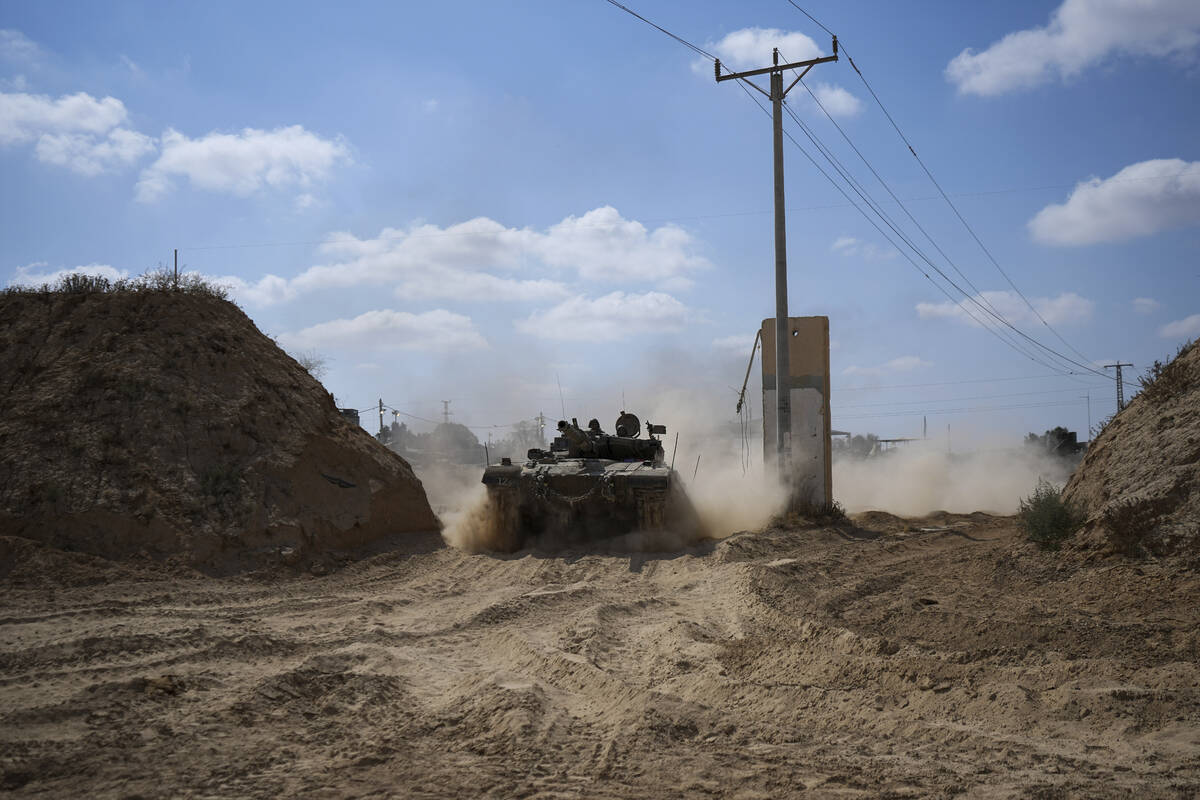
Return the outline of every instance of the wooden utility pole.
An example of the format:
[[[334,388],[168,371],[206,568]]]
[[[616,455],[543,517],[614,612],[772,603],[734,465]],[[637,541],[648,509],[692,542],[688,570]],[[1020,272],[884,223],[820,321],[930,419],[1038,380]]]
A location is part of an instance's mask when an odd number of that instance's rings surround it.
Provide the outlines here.
[[[772,103],[774,174],[775,247],[775,289],[776,309],[775,342],[776,402],[776,450],[779,474],[784,485],[791,488],[791,422],[789,341],[786,246],[782,107],[786,95],[815,65],[838,60],[836,35],[833,39],[833,56],[780,65],[778,48],[773,49],[773,66],[737,73],[721,75],[721,61],[715,60],[715,74],[717,82],[736,79],[741,80],[767,97]],[[748,78],[765,74],[770,75],[770,92],[765,91]],[[783,84],[783,71],[803,69],[785,90]]]
[[[178,250],[177,247],[174,251],[174,286],[178,289]]]

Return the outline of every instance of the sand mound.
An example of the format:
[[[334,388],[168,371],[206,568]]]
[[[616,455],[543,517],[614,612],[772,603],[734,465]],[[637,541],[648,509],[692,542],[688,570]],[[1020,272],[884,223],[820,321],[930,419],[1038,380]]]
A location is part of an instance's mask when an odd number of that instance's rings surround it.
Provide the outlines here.
[[[225,573],[279,562],[306,565],[335,553],[384,544],[429,547],[430,537],[414,535],[439,528],[422,487],[407,463],[340,416],[326,390],[230,302],[206,293],[141,290],[116,292],[10,291],[0,296],[0,371],[5,411],[0,423],[0,532],[114,560],[141,556]]]
[[[1194,343],[1182,349],[1174,360],[1158,370],[1160,374],[1111,421],[1093,443],[1064,490],[1064,497],[1084,508],[1089,519],[1079,540],[1085,546],[1105,546],[1131,554],[1179,555],[1194,559],[1200,556],[1200,428],[1200,348]]]

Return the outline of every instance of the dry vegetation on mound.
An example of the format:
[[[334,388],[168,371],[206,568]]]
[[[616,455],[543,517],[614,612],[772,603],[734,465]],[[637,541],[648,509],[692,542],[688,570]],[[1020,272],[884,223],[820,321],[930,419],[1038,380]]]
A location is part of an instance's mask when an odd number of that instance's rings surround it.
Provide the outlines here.
[[[1142,390],[1098,435],[1064,490],[1064,498],[1083,508],[1089,516],[1077,544],[1083,547],[1103,548],[1129,555],[1177,556],[1200,564],[1200,346],[1194,342],[1181,348],[1177,356],[1166,365],[1156,362],[1142,381]]]
[[[162,277],[114,284],[76,274],[54,288],[8,290],[0,296],[0,390],[6,412],[0,419],[0,531],[62,548],[113,558],[143,557],[168,560],[218,572],[285,562],[307,564],[336,552],[376,543],[398,534],[435,531],[438,526],[419,483],[406,462],[342,419],[325,389],[215,289],[195,280],[164,286]]]

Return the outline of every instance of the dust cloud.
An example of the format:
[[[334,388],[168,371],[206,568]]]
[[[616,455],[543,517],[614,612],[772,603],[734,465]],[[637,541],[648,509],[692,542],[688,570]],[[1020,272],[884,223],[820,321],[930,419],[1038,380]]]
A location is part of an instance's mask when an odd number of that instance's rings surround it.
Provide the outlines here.
[[[734,410],[737,389],[727,382],[745,372],[744,354],[708,362],[683,350],[645,353],[628,374],[654,376],[640,383],[630,380],[629,392],[614,382],[585,381],[568,386],[564,393],[567,418],[577,417],[581,424],[594,417],[611,433],[616,416],[623,408],[638,415],[642,423],[665,424],[664,451],[701,519],[708,536],[719,539],[739,531],[760,529],[783,510],[786,495],[776,477],[763,468],[761,398],[755,368],[746,396],[755,418],[739,421]],[[833,496],[848,512],[880,510],[903,516],[921,516],[934,511],[1016,513],[1020,499],[1031,494],[1039,478],[1061,484],[1069,477],[1070,465],[1036,450],[1019,446],[947,454],[945,441],[914,442],[865,459],[834,455]],[[415,467],[444,526],[443,536],[450,545],[469,551],[488,549],[492,530],[480,466]],[[511,379],[484,374],[479,379],[494,386],[474,388],[475,397],[505,397],[512,394]],[[618,536],[612,544],[637,551],[671,544],[648,541],[645,535],[631,534],[625,542]],[[557,415],[547,417],[547,436],[552,436]],[[977,431],[975,441],[986,445],[989,435]],[[559,406],[556,386],[553,407]]]
[[[833,466],[833,495],[849,512],[880,510],[903,516],[921,516],[939,510],[960,513],[979,511],[997,514],[1012,514],[1017,512],[1020,499],[1031,494],[1039,478],[1058,484],[1064,483],[1071,471],[1068,463],[1030,448],[1002,449],[950,454],[933,442],[914,442],[884,454],[868,458],[835,458]]]
[[[760,528],[783,510],[786,497],[780,483],[764,471],[761,455],[761,421],[752,422],[744,428],[731,416],[733,401],[720,405],[699,401],[695,394],[681,389],[672,389],[661,392],[652,408],[652,420],[668,424],[668,433],[664,438],[665,456],[670,463],[678,434],[678,447],[674,454],[675,467],[711,538],[723,538],[735,532]]]

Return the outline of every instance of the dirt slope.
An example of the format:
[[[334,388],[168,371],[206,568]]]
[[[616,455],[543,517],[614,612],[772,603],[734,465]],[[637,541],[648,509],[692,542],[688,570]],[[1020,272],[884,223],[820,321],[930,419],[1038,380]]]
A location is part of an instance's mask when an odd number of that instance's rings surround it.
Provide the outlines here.
[[[0,532],[108,558],[149,557],[222,572],[280,562],[303,564],[400,535],[434,531],[439,527],[419,482],[406,462],[342,419],[322,386],[271,341],[234,304],[206,294],[141,290],[121,292],[7,292],[0,296],[0,465]]]
[[[1167,365],[1155,382],[1132,399],[1095,440],[1065,488],[1064,497],[1080,505],[1088,515],[1088,524],[1079,539],[1084,546],[1103,546],[1133,554],[1177,555],[1200,563],[1200,347],[1194,342]]]
[[[672,556],[526,553],[505,558],[446,549],[406,558],[387,554],[321,578],[164,580],[121,564],[96,586],[73,585],[105,565],[28,543],[6,557],[17,566],[0,583],[5,601],[0,627],[0,788],[15,797],[489,797],[566,798],[783,797],[1184,798],[1200,793],[1200,579],[1175,567],[1052,557],[1021,541],[1010,518],[946,515],[908,522],[875,511],[842,529],[767,530]]]

